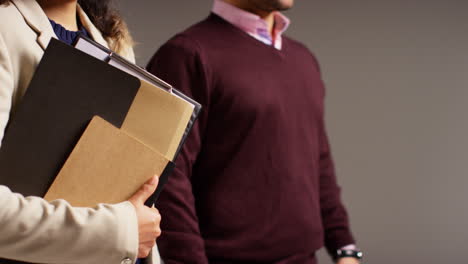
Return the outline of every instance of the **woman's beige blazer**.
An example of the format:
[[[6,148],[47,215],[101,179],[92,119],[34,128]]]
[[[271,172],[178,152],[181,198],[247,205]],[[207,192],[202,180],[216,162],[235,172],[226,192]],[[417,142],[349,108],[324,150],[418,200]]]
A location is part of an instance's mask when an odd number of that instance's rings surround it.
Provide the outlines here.
[[[43,199],[33,197],[25,198],[18,194],[14,194],[6,187],[0,185],[0,258],[7,258],[36,263],[52,263],[71,264],[75,263],[100,264],[116,263],[130,264],[135,262],[138,249],[138,230],[136,214],[133,206],[128,201],[117,205],[101,205],[94,209],[78,208],[70,207],[63,199],[48,204]],[[11,114],[23,96],[38,64],[51,38],[56,36],[44,12],[35,0],[12,0],[11,4],[0,6],[0,142],[3,137],[5,128]],[[107,47],[105,40],[83,11],[78,7],[79,18],[94,40]],[[135,59],[132,48],[128,47],[119,53],[131,60]],[[159,263],[159,256],[156,247],[149,262]]]

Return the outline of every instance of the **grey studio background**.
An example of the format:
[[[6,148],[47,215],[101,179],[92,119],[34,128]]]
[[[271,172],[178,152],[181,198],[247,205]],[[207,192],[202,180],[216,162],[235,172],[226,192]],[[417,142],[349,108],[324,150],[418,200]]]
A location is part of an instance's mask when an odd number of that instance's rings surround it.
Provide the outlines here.
[[[343,187],[343,198],[349,210],[353,229],[359,245],[367,253],[365,263],[383,264],[406,263],[438,264],[443,263],[466,263],[466,251],[468,247],[468,121],[466,116],[468,112],[468,2],[464,0],[377,0],[369,1],[297,0],[294,9],[286,13],[293,22],[287,34],[305,43],[319,58],[327,88],[327,122],[340,183]],[[138,44],[136,50],[138,64],[145,65],[156,49],[171,36],[207,16],[212,0],[129,1],[120,0],[120,7]],[[332,263],[322,250],[320,258],[322,264]]]

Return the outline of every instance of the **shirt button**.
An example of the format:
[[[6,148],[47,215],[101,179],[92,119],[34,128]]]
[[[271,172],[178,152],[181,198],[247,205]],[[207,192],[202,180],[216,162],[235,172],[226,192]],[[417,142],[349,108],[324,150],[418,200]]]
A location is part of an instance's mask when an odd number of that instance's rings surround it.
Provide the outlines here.
[[[129,258],[124,258],[121,262],[121,264],[133,264],[131,259]]]

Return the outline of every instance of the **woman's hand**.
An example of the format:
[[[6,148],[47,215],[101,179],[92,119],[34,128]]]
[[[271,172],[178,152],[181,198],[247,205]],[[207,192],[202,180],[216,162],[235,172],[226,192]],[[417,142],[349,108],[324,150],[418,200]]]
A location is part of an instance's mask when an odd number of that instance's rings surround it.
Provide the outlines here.
[[[158,184],[159,176],[154,176],[143,185],[141,187],[129,200],[134,206],[138,220],[139,244],[138,257],[141,258],[147,257],[156,243],[156,238],[160,236],[161,234],[160,224],[161,220],[161,216],[156,208],[151,208],[144,205],[145,201],[154,193]]]

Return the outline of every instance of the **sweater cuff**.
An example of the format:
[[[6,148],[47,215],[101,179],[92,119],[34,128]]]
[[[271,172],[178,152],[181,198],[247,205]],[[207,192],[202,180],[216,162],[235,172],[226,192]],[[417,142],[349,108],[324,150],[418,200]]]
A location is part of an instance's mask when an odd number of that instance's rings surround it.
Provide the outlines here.
[[[113,206],[115,209],[118,229],[119,231],[117,237],[117,246],[118,252],[122,252],[122,261],[128,262],[135,263],[137,259],[138,251],[139,240],[138,236],[139,232],[138,227],[138,221],[134,206],[130,202],[126,201]]]
[[[326,241],[326,245],[327,251],[331,254],[337,250],[349,245],[354,244],[356,244],[354,239],[352,235],[348,232],[341,232],[328,237]]]
[[[344,246],[339,249],[346,250],[359,250],[357,246],[354,244],[351,244]]]

